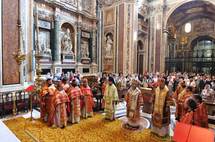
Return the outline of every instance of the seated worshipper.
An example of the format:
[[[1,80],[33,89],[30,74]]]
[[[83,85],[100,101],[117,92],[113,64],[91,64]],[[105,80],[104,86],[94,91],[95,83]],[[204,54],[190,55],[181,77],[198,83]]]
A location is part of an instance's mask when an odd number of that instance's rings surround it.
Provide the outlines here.
[[[198,94],[194,94],[194,98],[196,99],[198,106],[198,107],[200,110],[201,123],[201,127],[206,128],[208,128],[208,116],[205,102],[203,101],[202,103],[202,97]]]
[[[68,91],[68,96],[70,100],[70,113],[68,122],[74,123],[78,123],[80,120],[81,113],[80,112],[81,107],[80,104],[80,97],[83,97],[83,95],[81,91],[77,85],[77,83],[76,79],[74,79],[71,84]]]
[[[143,99],[141,92],[137,87],[137,81],[135,80],[132,81],[132,85],[131,87],[128,91],[124,99],[126,102],[127,111],[126,116],[128,119],[128,125],[132,127],[139,127],[140,123],[140,106],[142,106],[144,104]]]
[[[195,112],[197,108],[197,103],[195,99],[191,97],[190,97],[186,99],[184,105],[184,109],[188,112],[183,116],[181,117],[180,122],[185,123],[192,125],[197,125],[197,126],[199,125],[195,122],[200,121],[201,124],[200,115],[195,115],[196,112]]]
[[[105,115],[105,119],[110,120],[111,120],[111,121],[115,119],[116,104],[119,100],[118,96],[117,89],[114,84],[114,79],[111,77],[110,76],[108,84],[105,89],[103,100],[105,101],[104,109]]]
[[[82,100],[83,100],[83,102],[81,108],[81,117],[84,118],[88,118],[86,117],[91,116],[92,118],[93,114],[93,107],[95,107],[94,101],[93,99],[93,95],[91,90],[89,86],[88,85],[88,81],[87,79],[83,79],[82,82],[83,84],[81,86],[81,91],[84,97]]]
[[[168,89],[166,85],[165,84],[165,80],[163,79],[158,79],[159,85],[155,90],[151,97],[150,101],[152,104],[152,111],[153,109],[151,122],[152,124],[151,129],[152,133],[154,133],[160,136],[161,137],[165,137],[163,136],[169,135],[170,130],[169,127],[170,122],[171,124],[170,113],[170,106],[174,106],[174,101],[173,101]]]
[[[67,93],[69,88],[68,79],[67,78],[63,78],[62,82],[63,84],[63,88],[66,93]]]
[[[55,87],[52,83],[52,80],[51,79],[47,79],[47,80],[41,91],[40,96],[40,108],[41,118],[43,118],[46,123],[47,121],[49,125],[51,122],[51,120],[49,116],[51,110],[52,104],[53,95],[55,91],[56,88]]]
[[[69,102],[70,102],[68,97],[66,93],[63,89],[63,83],[59,83],[55,92],[53,96],[53,105],[51,114],[52,124],[53,124],[52,127],[59,127],[64,128],[67,124],[67,111]]]
[[[214,93],[213,89],[211,89],[209,84],[206,84],[205,88],[203,89],[201,94],[203,102],[204,100],[205,102],[206,103],[213,103],[214,99]],[[212,106],[206,105],[208,115],[212,115]]]

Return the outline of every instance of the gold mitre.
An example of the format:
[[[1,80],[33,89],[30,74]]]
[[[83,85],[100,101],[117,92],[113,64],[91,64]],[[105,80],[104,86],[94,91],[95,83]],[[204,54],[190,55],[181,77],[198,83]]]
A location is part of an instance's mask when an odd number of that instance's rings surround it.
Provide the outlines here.
[[[133,84],[137,85],[137,81],[136,80],[132,80],[132,84]]]
[[[85,77],[82,81],[82,83],[87,83],[88,81]]]

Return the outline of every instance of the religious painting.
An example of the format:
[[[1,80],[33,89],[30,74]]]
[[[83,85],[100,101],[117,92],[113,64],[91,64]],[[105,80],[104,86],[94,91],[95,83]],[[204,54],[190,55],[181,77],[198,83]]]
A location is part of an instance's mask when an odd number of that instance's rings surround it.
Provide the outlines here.
[[[115,8],[111,8],[113,9],[106,10],[105,13],[105,25],[110,25],[115,23]]]
[[[199,32],[214,31],[214,22],[210,20],[204,20],[200,21],[194,22],[194,33]]]

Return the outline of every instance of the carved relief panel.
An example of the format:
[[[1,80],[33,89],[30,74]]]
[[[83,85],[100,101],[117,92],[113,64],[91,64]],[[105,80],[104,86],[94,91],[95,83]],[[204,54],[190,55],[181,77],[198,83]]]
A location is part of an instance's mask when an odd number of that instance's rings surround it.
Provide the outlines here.
[[[91,12],[91,0],[82,0],[82,9],[84,9],[90,12]]]

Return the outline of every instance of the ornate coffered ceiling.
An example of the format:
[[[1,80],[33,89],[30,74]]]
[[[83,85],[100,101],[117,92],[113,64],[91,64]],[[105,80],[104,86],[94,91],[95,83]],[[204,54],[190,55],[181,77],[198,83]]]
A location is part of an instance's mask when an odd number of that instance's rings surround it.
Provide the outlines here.
[[[202,1],[192,1],[194,2],[190,2],[186,3],[179,7],[173,12],[168,20],[168,29],[172,34],[177,33],[177,32],[180,28],[182,26],[186,23],[193,20],[198,19],[209,19],[215,21],[215,6],[210,3]]]

